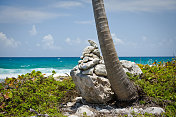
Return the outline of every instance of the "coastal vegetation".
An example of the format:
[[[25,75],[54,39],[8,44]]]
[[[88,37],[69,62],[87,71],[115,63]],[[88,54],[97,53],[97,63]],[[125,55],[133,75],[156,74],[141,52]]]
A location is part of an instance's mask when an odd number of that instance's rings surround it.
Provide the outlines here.
[[[78,95],[75,89],[75,85],[70,77],[64,77],[64,81],[57,81],[53,76],[55,72],[50,76],[46,77],[39,71],[32,71],[32,73],[28,73],[24,75],[19,75],[18,78],[8,78],[2,83],[0,83],[0,90],[1,94],[0,99],[0,116],[30,116],[37,115],[33,112],[30,112],[30,109],[34,109],[36,111],[41,114],[47,114],[51,116],[62,116],[60,109],[62,108],[62,104],[64,104],[70,101]],[[139,64],[139,65],[143,72],[143,75],[139,76],[134,76],[128,73],[127,74],[130,78],[135,84],[135,85],[139,87],[138,90],[140,89],[140,92],[144,92],[140,96],[139,103],[144,106],[150,103],[153,103],[165,109],[164,115],[169,116],[174,116],[176,112],[176,61],[175,60],[165,63],[154,63],[152,66]]]
[[[44,77],[44,73],[43,75],[40,71],[33,71],[30,73],[28,73],[24,75],[19,75],[18,78],[8,78],[2,83],[0,83],[0,93],[1,91],[0,98],[0,116],[28,116],[37,115],[33,112],[30,112],[30,109],[34,109],[37,112],[41,114],[46,114],[46,113],[51,116],[64,116],[60,114],[59,108],[61,107],[62,103],[69,101],[75,97],[73,96],[77,94],[75,90],[75,85],[72,80],[71,77],[64,77],[64,81],[56,81],[53,76],[55,73],[55,71],[52,71],[52,75],[47,77]]]
[[[131,80],[135,82],[135,85],[138,85],[142,90],[145,94],[142,97],[143,99],[140,100],[140,104],[143,105],[145,105],[149,103],[154,103],[159,106],[165,109],[165,115],[168,116],[176,116],[176,62],[174,59],[173,61],[165,63],[161,62],[158,63],[154,62],[152,66],[139,64],[139,66],[143,72],[143,75],[141,76],[133,76],[130,74],[128,74]],[[147,97],[148,97],[149,100],[147,102],[144,98]]]

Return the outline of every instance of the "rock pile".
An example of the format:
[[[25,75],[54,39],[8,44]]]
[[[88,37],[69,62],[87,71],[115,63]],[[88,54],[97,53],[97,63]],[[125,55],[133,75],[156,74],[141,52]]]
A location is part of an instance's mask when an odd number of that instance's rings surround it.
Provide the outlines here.
[[[109,101],[113,98],[114,94],[114,93],[111,88],[111,86],[108,79],[107,78],[107,74],[106,69],[104,63],[103,57],[101,57],[100,52],[96,43],[90,40],[89,39],[90,46],[88,46],[84,49],[81,58],[80,56],[81,59],[76,67],[74,67],[70,74],[72,76],[73,80],[75,83],[78,91],[83,98],[86,99],[87,102],[92,103],[105,103]],[[122,60],[121,63],[124,68],[125,72],[127,72],[138,75],[142,73],[141,69],[133,62]]]
[[[73,69],[70,74],[72,76],[73,80],[75,83],[78,91],[83,98],[86,99],[87,102],[92,103],[105,103],[109,101],[113,98],[114,93],[111,89],[111,86],[108,79],[107,78],[107,74],[103,60],[101,56],[100,57],[100,52],[96,43],[90,40],[89,39],[90,46],[86,47],[83,51],[83,56],[80,58],[83,59],[79,61],[77,66],[73,68]]]

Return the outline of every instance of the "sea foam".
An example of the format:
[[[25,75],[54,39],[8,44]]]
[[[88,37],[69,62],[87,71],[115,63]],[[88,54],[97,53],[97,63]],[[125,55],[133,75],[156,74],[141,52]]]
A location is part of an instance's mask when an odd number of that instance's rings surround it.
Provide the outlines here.
[[[59,76],[65,76],[70,73],[71,69],[61,69],[47,68],[42,68],[28,69],[6,69],[0,68],[0,79],[4,79],[8,77],[8,78],[15,77],[15,78],[19,76],[17,75],[27,74],[25,73],[30,73],[34,70],[36,71],[40,71],[44,74],[47,74],[44,76],[48,76],[51,75],[53,70],[57,73],[54,75],[54,77]]]

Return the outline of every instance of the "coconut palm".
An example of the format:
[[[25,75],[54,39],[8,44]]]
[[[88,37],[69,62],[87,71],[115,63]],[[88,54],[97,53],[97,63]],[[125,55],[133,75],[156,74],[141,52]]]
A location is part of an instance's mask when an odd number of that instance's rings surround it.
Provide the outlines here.
[[[128,101],[136,99],[138,96],[137,89],[129,79],[125,72],[124,71],[122,65],[121,65],[115,49],[115,48],[110,32],[106,15],[104,5],[104,1],[102,0],[92,0],[92,3],[94,12],[94,16],[96,24],[97,31],[98,37],[99,42],[102,53],[104,60],[108,76],[108,78],[115,93],[118,99],[119,100],[124,101]]]

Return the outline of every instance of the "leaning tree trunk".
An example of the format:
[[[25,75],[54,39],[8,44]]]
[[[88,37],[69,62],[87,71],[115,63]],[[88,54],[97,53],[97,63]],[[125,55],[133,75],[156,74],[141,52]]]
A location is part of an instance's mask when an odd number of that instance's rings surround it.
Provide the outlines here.
[[[100,43],[100,46],[104,60],[108,76],[108,78],[115,93],[118,99],[118,100],[125,101],[129,101],[137,98],[138,96],[137,89],[129,79],[124,71],[122,66],[119,61],[112,38],[110,32],[106,15],[105,11],[104,4],[103,0],[92,0],[93,10],[94,10],[94,14],[96,25],[99,43]]]

